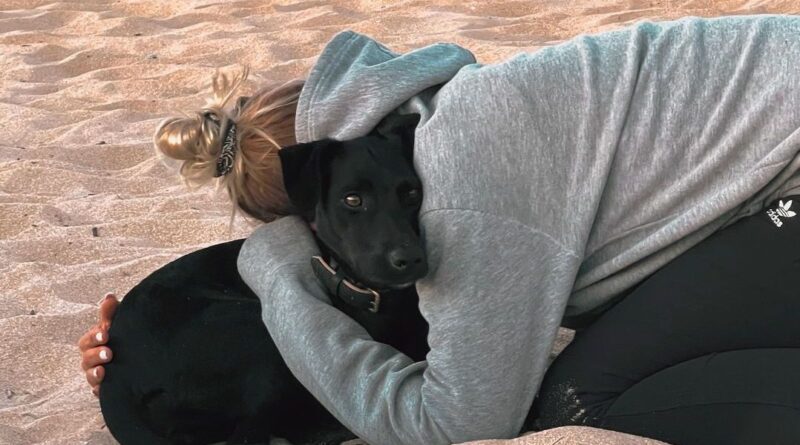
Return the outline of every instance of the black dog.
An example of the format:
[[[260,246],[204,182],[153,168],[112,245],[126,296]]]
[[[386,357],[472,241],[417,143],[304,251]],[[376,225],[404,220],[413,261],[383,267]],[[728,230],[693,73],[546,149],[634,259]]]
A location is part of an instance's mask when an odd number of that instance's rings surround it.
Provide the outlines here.
[[[109,346],[116,356],[108,365],[100,393],[101,409],[110,431],[122,445],[203,444],[225,441],[229,444],[268,443],[270,436],[286,437],[293,443],[335,443],[356,437],[337,421],[293,378],[261,321],[259,301],[237,274],[236,259],[243,240],[237,240],[188,254],[152,273],[126,295],[115,315],[109,334]],[[330,294],[333,304],[365,327],[375,340],[389,344],[418,361],[429,351],[426,341],[428,325],[418,312],[418,298],[411,284],[428,270],[416,222],[422,192],[411,162],[415,119],[402,118],[394,122],[386,121],[372,135],[346,142],[327,140],[284,148],[280,152],[286,188],[293,205],[315,228],[323,256],[310,259],[315,272]]]

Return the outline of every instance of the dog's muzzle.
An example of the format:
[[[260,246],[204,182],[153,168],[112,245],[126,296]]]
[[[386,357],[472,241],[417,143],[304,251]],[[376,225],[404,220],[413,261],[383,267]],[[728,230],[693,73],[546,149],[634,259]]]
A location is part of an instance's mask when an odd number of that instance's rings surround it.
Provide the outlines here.
[[[312,268],[318,280],[324,285],[328,292],[350,305],[360,309],[367,310],[374,313],[378,313],[380,306],[380,294],[376,291],[371,289],[358,286],[346,278],[340,267],[337,271],[335,262],[331,260],[332,265],[327,262],[320,256],[313,256],[311,259]]]

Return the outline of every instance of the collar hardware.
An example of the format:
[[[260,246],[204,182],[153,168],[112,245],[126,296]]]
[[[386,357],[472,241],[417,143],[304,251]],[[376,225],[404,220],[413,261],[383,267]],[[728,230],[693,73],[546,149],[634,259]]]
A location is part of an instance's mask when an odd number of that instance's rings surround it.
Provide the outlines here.
[[[336,263],[332,259],[329,264],[320,256],[312,256],[311,261],[312,269],[317,277],[328,291],[349,305],[375,313],[379,312],[380,306],[380,294],[376,291],[372,289],[359,286],[346,278],[341,268],[336,269]]]

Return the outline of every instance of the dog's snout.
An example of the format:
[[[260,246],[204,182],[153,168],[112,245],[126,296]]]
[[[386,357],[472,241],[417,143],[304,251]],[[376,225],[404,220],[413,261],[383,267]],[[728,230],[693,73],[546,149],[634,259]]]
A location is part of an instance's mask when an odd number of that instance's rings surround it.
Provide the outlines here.
[[[402,247],[391,250],[388,255],[389,262],[393,268],[399,271],[404,271],[411,267],[420,265],[423,261],[423,253],[421,249],[410,248],[406,247]]]

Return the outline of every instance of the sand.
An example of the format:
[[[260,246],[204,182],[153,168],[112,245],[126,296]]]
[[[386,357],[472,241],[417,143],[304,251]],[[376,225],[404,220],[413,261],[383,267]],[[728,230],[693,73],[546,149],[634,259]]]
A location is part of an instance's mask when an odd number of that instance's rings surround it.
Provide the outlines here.
[[[203,246],[246,235],[255,227],[240,219],[229,228],[230,205],[212,190],[186,190],[173,171],[155,158],[150,143],[155,124],[164,116],[203,105],[215,67],[231,69],[249,63],[254,73],[248,89],[267,81],[305,76],[324,44],[338,31],[348,28],[373,36],[399,52],[440,41],[452,41],[472,50],[481,62],[489,63],[586,33],[613,29],[643,19],[672,19],[690,15],[800,13],[800,1],[533,1],[444,0],[439,2],[408,0],[385,2],[367,0],[303,1],[220,1],[96,0],[90,1],[4,0],[0,2],[0,341],[0,444],[111,444],[96,398],[92,396],[80,370],[76,340],[95,321],[97,300],[108,290],[122,295],[149,272],[179,256]],[[545,432],[508,442],[516,444],[558,444],[655,443],[596,430],[569,428]]]

